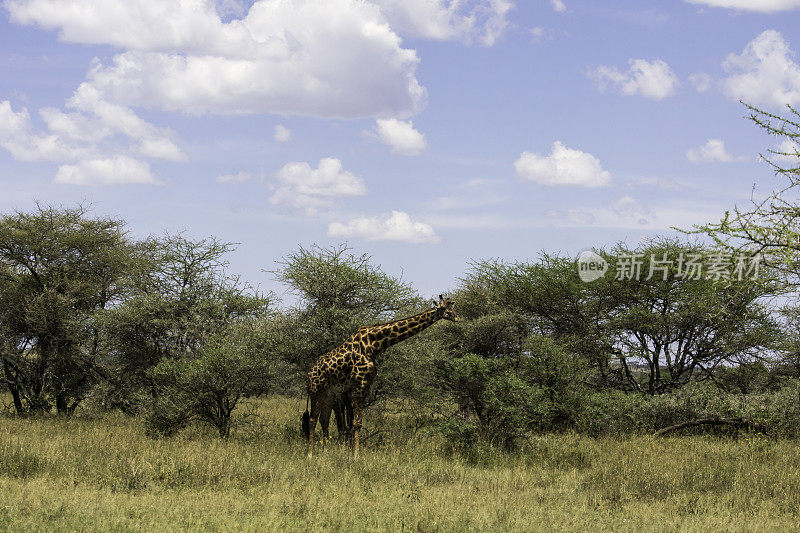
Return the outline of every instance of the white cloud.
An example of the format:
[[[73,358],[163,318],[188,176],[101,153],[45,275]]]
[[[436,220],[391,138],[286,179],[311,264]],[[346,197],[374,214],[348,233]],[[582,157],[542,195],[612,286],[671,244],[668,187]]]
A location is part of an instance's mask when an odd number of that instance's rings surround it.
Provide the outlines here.
[[[367,190],[361,178],[343,169],[342,163],[338,158],[322,158],[315,170],[307,162],[294,162],[284,165],[275,175],[279,186],[269,201],[274,205],[288,205],[296,209],[304,210],[307,215],[311,216],[316,215],[319,209],[332,205],[332,199],[338,197],[360,195],[366,194]]]
[[[347,118],[387,115],[400,116],[411,114],[424,104],[425,92],[414,75],[419,60],[415,51],[401,47],[401,39],[392,29],[377,4],[355,0],[257,0],[244,17],[223,24],[212,2],[193,0],[7,0],[6,5],[12,22],[59,30],[61,39],[68,42],[111,45],[124,49],[106,65],[95,61],[85,82],[102,94],[104,100],[122,105],[156,107],[171,111],[226,114],[265,112]]]
[[[414,129],[412,121],[402,121],[395,119],[377,119],[375,130],[370,133],[383,143],[391,147],[393,153],[408,156],[413,156],[418,155],[427,148],[425,135]]]
[[[602,168],[599,160],[591,154],[565,147],[559,140],[553,144],[550,156],[544,156],[526,151],[522,153],[514,164],[517,175],[523,179],[537,183],[550,186],[572,185],[588,187],[600,187],[608,184],[611,178],[610,173]]]
[[[531,28],[529,31],[532,37],[534,42],[539,42],[543,40],[548,36],[548,32],[544,28],[536,26],[538,27]]]
[[[748,43],[741,55],[729,54],[722,66],[730,76],[724,80],[725,92],[734,99],[740,99],[755,105],[783,106],[787,104],[796,105],[800,102],[800,66],[792,59],[795,55],[780,32],[773,30],[767,30]]]
[[[712,78],[709,74],[700,72],[702,73],[696,73],[689,76],[689,81],[695,89],[699,92],[703,92],[707,91],[710,87],[712,82]]]
[[[149,184],[159,184],[158,180],[152,175],[148,164],[123,155],[110,158],[84,160],[74,165],[61,165],[56,174],[55,182],[60,184],[87,185],[128,184],[134,183]]]
[[[555,11],[562,13],[566,12],[567,9],[565,4],[564,4],[563,0],[550,0],[552,6]]]
[[[141,119],[129,109],[96,99],[82,97],[76,92],[69,105],[79,111],[67,113],[51,108],[41,108],[40,114],[49,131],[45,133],[37,133],[34,129],[27,109],[15,113],[8,101],[0,101],[0,145],[9,151],[14,158],[21,161],[48,161],[62,164],[56,175],[57,182],[81,185],[105,183],[111,184],[126,183],[159,183],[151,174],[149,165],[132,157],[126,152],[134,152],[149,158],[176,161],[186,161],[186,155],[167,137],[172,134],[167,130],[158,128]],[[133,142],[133,146],[128,150],[114,139],[120,135]],[[64,163],[72,163],[82,161],[77,165]]]
[[[144,139],[141,143],[138,149],[139,153],[149,158],[160,159],[179,162],[188,160],[188,157],[181,151],[182,150],[169,139],[160,138],[162,139]]]
[[[275,126],[274,135],[273,137],[275,141],[280,142],[288,142],[291,138],[291,130],[284,126],[279,124]]]
[[[549,210],[545,212],[547,216],[567,221],[568,222],[579,225],[587,225],[595,222],[595,216],[591,213],[578,209],[569,209],[565,210]]]
[[[253,175],[250,173],[245,171],[241,171],[235,174],[225,174],[217,176],[216,181],[219,183],[228,183],[232,182],[237,183],[242,183],[249,180],[253,178]]]
[[[359,217],[349,220],[346,224],[335,222],[329,223],[327,235],[333,237],[357,238],[369,241],[394,241],[412,243],[436,243],[440,240],[432,226],[426,223],[415,221],[405,212],[397,211],[392,211],[391,216]]]
[[[651,220],[653,215],[651,210],[629,195],[625,195],[611,204],[611,210],[617,215],[626,219],[635,219],[639,225],[647,225]]]
[[[717,7],[728,8],[747,11],[754,11],[768,13],[796,9],[800,9],[800,0],[684,0],[690,3],[706,5],[713,7]]]
[[[9,151],[14,158],[21,161],[71,161],[79,157],[88,157],[92,154],[88,150],[81,148],[56,134],[38,134],[34,132],[30,117],[26,109],[16,112],[11,108],[10,101],[0,101],[0,145]]]
[[[726,149],[723,141],[719,139],[709,139],[706,144],[697,148],[689,149],[686,154],[687,159],[693,163],[703,163],[726,162],[734,161],[736,158],[730,153]]]
[[[185,160],[186,156],[180,150],[169,138],[171,134],[169,130],[155,126],[142,119],[130,108],[106,101],[97,89],[83,82],[68,101],[67,105],[93,117],[97,124],[113,132],[118,133],[139,141],[148,146],[150,152],[163,154],[162,156],[154,155],[150,157],[161,157],[171,160]],[[142,151],[149,150],[144,145]]]
[[[656,100],[660,100],[673,95],[679,83],[677,77],[667,63],[660,59],[649,62],[643,59],[632,59],[628,61],[630,66],[627,72],[621,72],[616,67],[600,66],[589,73],[603,89],[608,82],[618,88],[625,95],[637,95]]]
[[[89,117],[82,113],[65,113],[60,110],[53,108],[43,108],[39,110],[39,114],[46,124],[48,129],[53,133],[66,140],[89,143],[95,143],[107,138],[114,133],[108,126],[102,124],[97,120]]]
[[[508,27],[507,14],[515,5],[507,0],[373,0],[380,6],[381,10],[393,28],[401,34],[413,37],[420,37],[437,40],[457,40],[468,43],[477,40],[487,46],[492,46]]]

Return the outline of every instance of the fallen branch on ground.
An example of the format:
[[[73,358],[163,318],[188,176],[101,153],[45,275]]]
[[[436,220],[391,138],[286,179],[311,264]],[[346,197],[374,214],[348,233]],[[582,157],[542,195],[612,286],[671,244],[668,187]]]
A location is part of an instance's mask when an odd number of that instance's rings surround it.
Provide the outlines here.
[[[707,418],[701,418],[673,425],[659,430],[654,433],[654,436],[661,436],[673,431],[680,429],[702,425],[724,425],[736,427],[738,429],[746,429],[767,434],[767,427],[757,422],[740,418],[731,418],[709,417]]]

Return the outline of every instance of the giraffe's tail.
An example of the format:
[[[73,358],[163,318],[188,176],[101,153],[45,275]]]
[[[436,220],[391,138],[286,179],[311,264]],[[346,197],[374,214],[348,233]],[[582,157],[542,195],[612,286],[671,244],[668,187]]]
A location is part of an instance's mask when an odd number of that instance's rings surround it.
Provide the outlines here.
[[[307,393],[307,407],[301,418],[301,429],[304,436],[307,441],[310,436],[310,422],[309,405],[310,399]]]

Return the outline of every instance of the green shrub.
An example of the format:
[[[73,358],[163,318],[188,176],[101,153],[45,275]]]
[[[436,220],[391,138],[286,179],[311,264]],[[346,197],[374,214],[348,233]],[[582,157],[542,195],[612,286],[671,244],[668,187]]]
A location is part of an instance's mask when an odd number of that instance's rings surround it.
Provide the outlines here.
[[[800,435],[800,412],[798,408],[798,385],[790,385],[773,392],[742,394],[724,392],[711,383],[694,383],[672,393],[655,396],[609,391],[590,394],[585,398],[575,419],[575,430],[591,435],[637,433],[652,433],[662,428],[699,418],[716,417],[742,418],[762,424],[775,436],[795,437]],[[696,432],[719,431],[719,427],[706,426],[691,429]]]

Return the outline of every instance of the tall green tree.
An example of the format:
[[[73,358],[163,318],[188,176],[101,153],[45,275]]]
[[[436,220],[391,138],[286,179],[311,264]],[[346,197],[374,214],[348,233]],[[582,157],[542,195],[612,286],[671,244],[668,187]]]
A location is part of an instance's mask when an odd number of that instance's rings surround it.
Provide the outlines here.
[[[777,140],[777,147],[760,156],[783,181],[776,189],[766,194],[754,191],[750,204],[745,206],[734,206],[721,221],[696,227],[694,232],[709,235],[720,246],[732,251],[761,255],[765,265],[781,275],[785,283],[796,288],[800,285],[800,174],[800,112],[788,104],[784,115],[773,113],[745,104],[749,112],[749,119],[766,133]]]
[[[778,288],[772,280],[758,277],[749,258],[732,256],[724,250],[662,239],[647,243],[634,249],[619,245],[609,256],[615,279],[611,283],[618,296],[618,304],[613,311],[609,324],[619,351],[617,359],[624,388],[655,394],[678,388],[693,380],[713,379],[715,370],[725,365],[747,364],[774,352],[781,334],[779,325],[765,299],[775,295]],[[638,275],[630,269],[635,261]]]
[[[0,217],[0,334],[4,335],[1,355],[5,382],[14,398],[14,404],[19,413],[31,410],[47,411],[54,405],[59,413],[71,413],[103,374],[98,348],[100,344],[99,318],[103,310],[117,303],[124,291],[133,259],[132,249],[126,238],[124,222],[108,217],[91,218],[85,207],[66,208],[38,205],[36,209],[28,213],[19,212]]]
[[[201,354],[208,339],[219,335],[237,321],[254,319],[267,315],[271,295],[260,293],[228,271],[227,255],[233,250],[233,246],[213,238],[192,240],[182,234],[168,235],[158,238],[150,238],[137,245],[139,261],[124,302],[106,314],[104,324],[108,333],[108,350],[118,378],[106,401],[111,405],[124,408],[137,398],[138,393],[146,391],[150,382],[146,376],[149,370],[163,360],[177,360]]]
[[[153,404],[147,415],[148,428],[152,431],[163,434],[171,434],[192,420],[199,420],[216,428],[221,438],[227,438],[230,434],[235,410],[243,397],[267,393],[282,387],[289,373],[276,348],[281,341],[283,330],[281,316],[257,319],[242,319],[205,341],[198,352],[181,358],[164,358],[147,372],[156,392]]]
[[[398,315],[411,314],[420,308],[422,300],[410,284],[397,277],[389,275],[373,262],[369,254],[356,254],[346,244],[327,248],[316,246],[309,248],[299,248],[282,259],[277,269],[272,271],[277,281],[284,283],[298,300],[291,316],[294,326],[288,330],[283,347],[284,359],[292,366],[299,382],[318,357],[334,348],[359,327],[392,319]],[[349,398],[343,397],[334,404],[337,428],[340,435],[347,433],[352,417],[352,406]],[[384,381],[379,372],[371,391],[373,399],[383,390]],[[393,353],[390,349],[383,357],[388,357]]]
[[[544,335],[552,338],[571,352],[584,358],[587,369],[593,369],[592,375],[588,377],[599,388],[618,385],[618,381],[609,365],[613,354],[613,332],[610,327],[614,310],[619,305],[620,295],[613,287],[613,280],[610,275],[587,284],[579,279],[574,258],[541,253],[538,261],[507,262],[498,260],[475,261],[463,281],[456,301],[462,302],[462,314],[473,319],[457,332],[469,339],[471,331],[475,340],[468,343],[464,351],[494,356],[519,353],[526,339],[531,335]],[[495,347],[487,352],[481,344]]]
[[[423,302],[411,285],[399,278],[390,275],[374,264],[369,254],[356,254],[346,244],[327,248],[315,246],[308,248],[301,247],[280,260],[278,269],[272,271],[277,281],[285,284],[297,299],[295,314],[297,325],[293,346],[287,356],[291,362],[303,371],[307,370],[319,356],[335,347],[359,327],[391,319],[400,314],[415,311]]]

